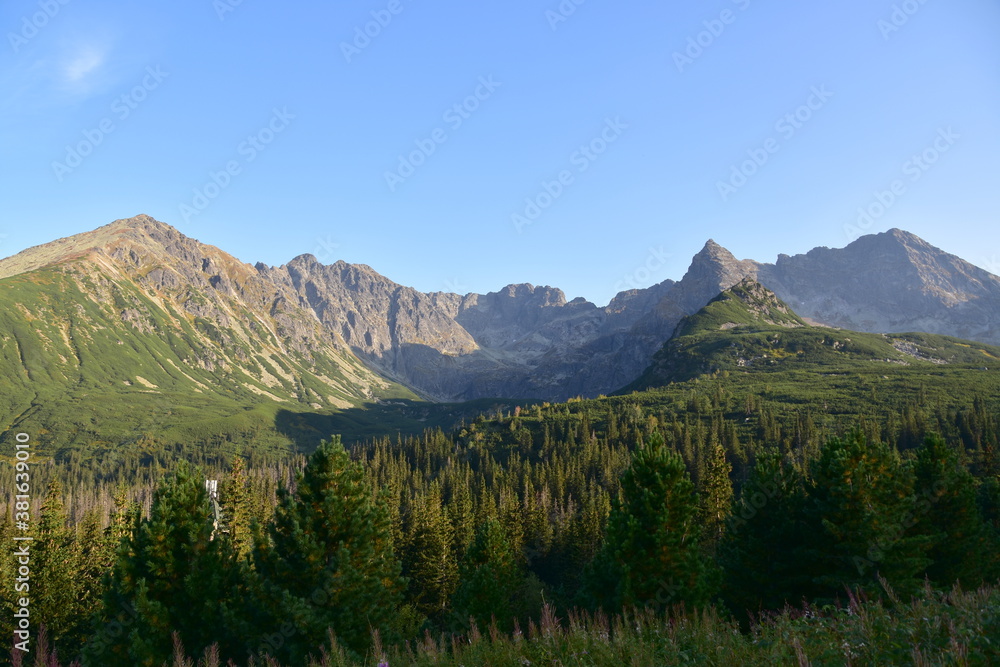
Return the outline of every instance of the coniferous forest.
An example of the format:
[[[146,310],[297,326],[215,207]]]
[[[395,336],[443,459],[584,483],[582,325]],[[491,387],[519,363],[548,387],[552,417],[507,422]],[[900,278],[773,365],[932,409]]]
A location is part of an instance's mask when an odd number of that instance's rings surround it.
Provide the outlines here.
[[[560,404],[526,404],[473,419],[453,429],[343,442],[336,434],[294,456],[154,454],[104,461],[79,458],[33,468],[33,483],[44,488],[32,509],[37,531],[31,549],[31,615],[38,630],[34,655],[12,654],[20,665],[115,665],[682,664],[989,664],[1000,659],[1000,442],[996,406],[980,396],[961,406],[918,393],[912,401],[849,414],[802,411],[785,402],[741,394],[720,377],[686,393],[650,392]],[[3,634],[13,636],[17,602],[4,593]],[[0,559],[0,577],[13,582],[19,563],[8,549]],[[204,480],[219,480],[217,504],[210,500]],[[8,543],[14,531],[9,511],[0,530]]]
[[[1000,155],[1000,1],[628,2],[572,0],[437,2],[0,0],[6,54],[0,61],[2,174],[0,236],[0,667],[1000,667]]]

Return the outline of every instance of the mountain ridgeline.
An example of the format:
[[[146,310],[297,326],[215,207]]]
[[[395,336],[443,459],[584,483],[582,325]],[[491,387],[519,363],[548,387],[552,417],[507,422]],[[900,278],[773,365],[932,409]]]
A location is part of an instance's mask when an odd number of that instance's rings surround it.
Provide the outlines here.
[[[283,414],[362,412],[370,406],[497,398],[561,401],[689,379],[701,373],[799,363],[802,368],[851,359],[898,364],[995,363],[999,352],[980,343],[1000,343],[1000,279],[899,229],[862,238],[841,250],[821,248],[768,265],[739,259],[711,240],[694,258],[683,279],[622,292],[603,308],[579,298],[568,302],[561,290],[518,283],[489,294],[424,293],[391,281],[366,265],[323,264],[304,254],[279,267],[251,266],[143,214],[23,251],[0,262],[0,362],[7,389],[0,393],[0,425],[45,427],[58,422],[65,441],[78,444],[113,443],[150,434],[202,441],[261,434]],[[942,336],[957,336],[981,342],[955,342]],[[870,332],[856,335],[832,327]]]
[[[917,333],[887,334],[868,333],[810,325],[772,292],[751,278],[746,278],[720,294],[695,314],[682,319],[670,340],[654,356],[653,362],[640,378],[622,391],[643,390],[717,373],[757,373],[803,371],[811,373],[813,378],[844,375],[848,373],[890,373],[895,376],[914,371],[922,376],[920,382],[933,382],[930,375],[941,375],[944,365],[955,371],[987,370],[1000,359],[1000,347],[934,334]]]

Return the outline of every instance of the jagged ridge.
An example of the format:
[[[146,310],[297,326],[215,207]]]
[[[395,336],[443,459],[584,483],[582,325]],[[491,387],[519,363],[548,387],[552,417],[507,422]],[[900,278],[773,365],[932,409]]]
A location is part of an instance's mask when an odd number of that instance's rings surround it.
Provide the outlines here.
[[[985,367],[1000,360],[1000,348],[932,334],[910,333],[893,335],[867,333],[809,325],[772,292],[750,278],[746,278],[731,288],[725,290],[697,313],[682,320],[672,337],[654,357],[653,362],[638,380],[623,389],[622,393],[686,381],[702,375],[724,372],[765,373],[793,370],[822,373],[872,373],[874,369],[884,367],[888,373],[893,366],[928,365],[964,365],[972,368]]]

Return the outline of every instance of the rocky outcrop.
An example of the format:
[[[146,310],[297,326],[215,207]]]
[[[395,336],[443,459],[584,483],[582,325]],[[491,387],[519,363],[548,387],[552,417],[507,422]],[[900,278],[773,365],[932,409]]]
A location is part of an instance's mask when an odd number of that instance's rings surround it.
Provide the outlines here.
[[[936,247],[905,231],[894,229],[884,233],[862,237],[843,249],[817,248],[803,255],[780,255],[776,264],[759,264],[756,277],[803,316],[831,326],[863,331],[888,333],[915,331],[943,334],[1000,345],[1000,278]]]
[[[683,279],[620,293],[604,308],[578,298],[568,302],[560,289],[519,283],[488,294],[423,293],[391,281],[369,267],[338,262],[326,266],[311,255],[301,255],[283,266],[249,265],[143,215],[25,251],[0,262],[0,278],[47,266],[83,262],[108,280],[133,280],[153,298],[167,302],[193,320],[205,321],[219,328],[219,340],[251,347],[264,340],[274,354],[336,355],[345,368],[361,361],[370,368],[435,400],[463,400],[484,397],[536,398],[554,400],[612,392],[637,378],[683,318],[695,313],[718,294],[749,278],[760,282],[807,319],[828,325],[870,332],[926,331],[1000,343],[1000,279],[899,230],[862,238],[841,250],[821,248],[793,257],[782,254],[774,265],[738,259],[711,239],[693,259]],[[124,308],[121,318],[137,329],[146,325],[138,309]],[[214,363],[239,363],[239,357],[220,352]]]

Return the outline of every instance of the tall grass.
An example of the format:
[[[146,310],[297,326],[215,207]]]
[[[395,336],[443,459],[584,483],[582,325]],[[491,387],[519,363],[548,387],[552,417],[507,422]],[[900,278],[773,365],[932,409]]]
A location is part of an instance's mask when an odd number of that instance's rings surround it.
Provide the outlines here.
[[[495,622],[483,629],[471,621],[467,633],[433,635],[428,631],[421,637],[385,648],[377,630],[373,632],[372,648],[365,659],[351,658],[331,637],[329,646],[320,651],[308,667],[478,666],[483,667],[516,665],[575,666],[647,666],[700,665],[752,666],[791,665],[1000,665],[1000,587],[988,586],[972,591],[939,591],[927,586],[913,599],[904,603],[887,587],[883,598],[869,600],[845,590],[844,604],[822,607],[806,606],[758,616],[748,628],[741,629],[737,622],[713,608],[693,612],[677,607],[661,613],[650,608],[628,609],[610,618],[601,612],[568,611],[560,617],[552,606],[545,604],[538,619],[509,633],[499,631]],[[174,657],[164,667],[222,667],[214,647],[198,658],[186,657],[179,637],[175,637]],[[49,654],[42,634],[30,661],[19,654],[11,661],[17,667],[60,667],[56,656]],[[286,667],[264,655],[247,661],[247,667]]]

